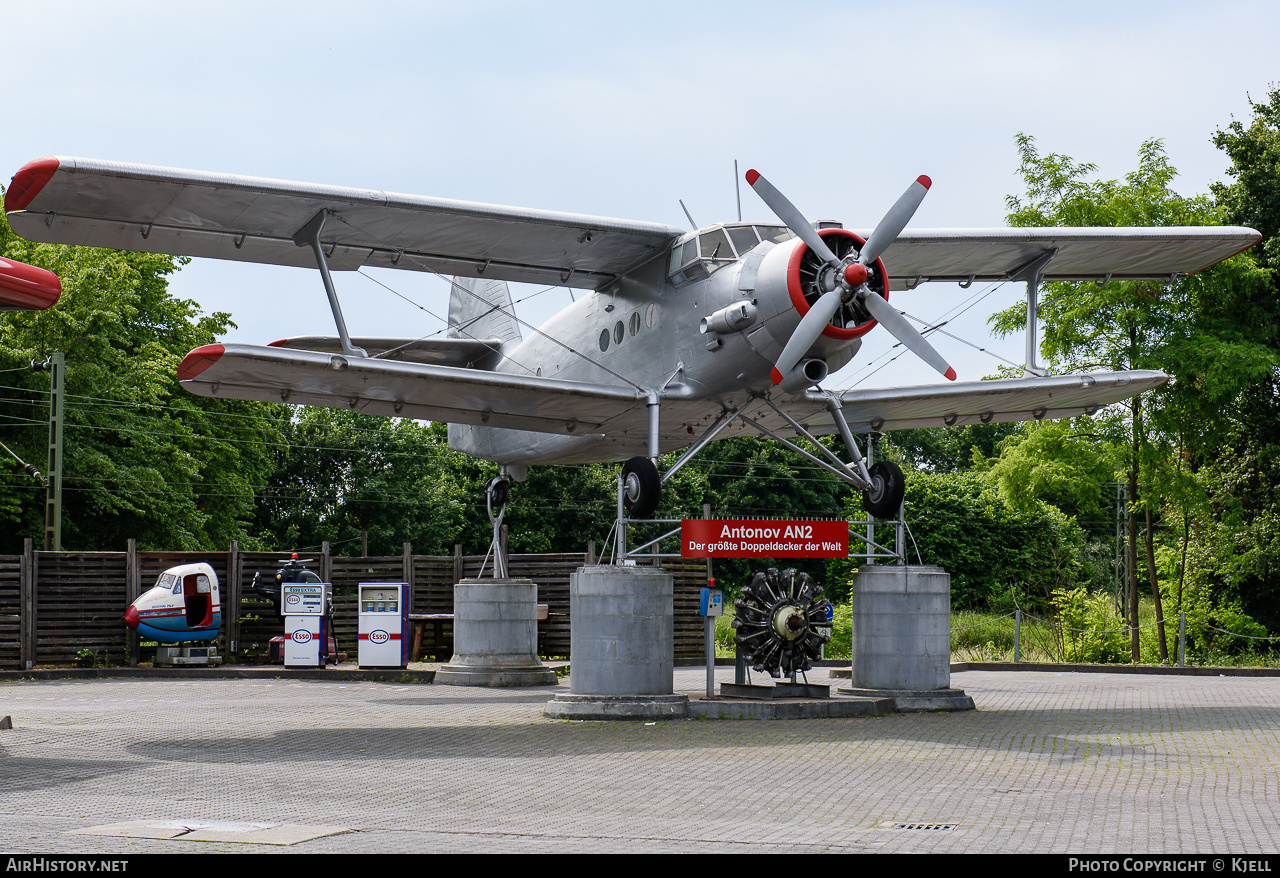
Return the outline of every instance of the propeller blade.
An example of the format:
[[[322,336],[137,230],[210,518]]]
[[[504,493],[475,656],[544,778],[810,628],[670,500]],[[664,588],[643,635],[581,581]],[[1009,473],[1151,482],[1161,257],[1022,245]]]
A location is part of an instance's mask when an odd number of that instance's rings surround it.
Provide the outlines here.
[[[946,361],[912,325],[909,321],[885,300],[875,293],[868,290],[862,297],[863,303],[874,318],[903,344],[948,379],[954,381],[957,377],[955,371]]]
[[[842,291],[838,289],[827,293],[820,297],[803,317],[790,337],[771,374],[773,384],[781,383],[808,350],[818,339],[840,305]]]
[[[931,179],[922,174],[909,187],[885,215],[866,241],[858,260],[862,265],[868,265],[875,261],[897,238],[915,213],[931,186]]]
[[[760,174],[752,168],[745,175],[747,181],[778,218],[822,260],[834,266],[840,266],[840,261],[824,242],[819,234],[792,203]]]

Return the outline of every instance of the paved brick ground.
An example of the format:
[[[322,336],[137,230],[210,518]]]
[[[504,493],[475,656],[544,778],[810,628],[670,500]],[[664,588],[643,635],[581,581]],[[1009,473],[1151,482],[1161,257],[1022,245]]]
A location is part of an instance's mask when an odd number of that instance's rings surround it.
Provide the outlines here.
[[[0,683],[0,716],[12,714],[16,728],[0,732],[0,851],[13,852],[305,851],[310,852],[517,851],[550,852],[801,851],[1262,853],[1280,851],[1280,679],[970,671],[952,676],[979,704],[977,712],[797,721],[678,721],[653,724],[547,721],[539,712],[555,688],[521,691],[385,683],[230,680],[122,680]],[[69,830],[142,818],[260,821],[351,826],[356,832],[308,841],[289,848],[68,835]],[[706,671],[696,668],[676,671],[677,689],[698,697]],[[891,829],[893,823],[954,824],[954,829]]]

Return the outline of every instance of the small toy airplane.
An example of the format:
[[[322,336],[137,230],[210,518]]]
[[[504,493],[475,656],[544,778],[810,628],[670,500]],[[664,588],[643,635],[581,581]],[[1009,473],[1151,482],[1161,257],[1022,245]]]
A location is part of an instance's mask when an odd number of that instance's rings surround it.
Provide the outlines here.
[[[221,620],[219,583],[212,567],[206,563],[192,563],[169,568],[160,575],[155,586],[134,600],[125,611],[126,625],[145,639],[164,644],[213,640],[218,636]]]

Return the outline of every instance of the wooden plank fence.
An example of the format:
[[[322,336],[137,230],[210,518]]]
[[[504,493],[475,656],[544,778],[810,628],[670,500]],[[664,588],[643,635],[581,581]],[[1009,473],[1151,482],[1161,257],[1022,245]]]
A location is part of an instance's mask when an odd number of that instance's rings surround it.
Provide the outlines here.
[[[69,665],[91,653],[103,664],[131,664],[153,660],[155,647],[143,647],[123,623],[124,610],[133,599],[152,586],[162,571],[176,565],[204,561],[212,566],[220,582],[223,628],[218,642],[221,652],[245,663],[266,654],[271,638],[283,634],[283,623],[270,603],[248,592],[256,572],[270,579],[292,553],[240,551],[234,542],[225,552],[139,552],[131,539],[126,552],[36,552],[28,539],[23,556],[0,556],[0,669],[26,669],[40,665]],[[414,555],[406,543],[402,555],[369,557],[331,557],[327,543],[320,552],[304,554],[308,567],[334,586],[334,625],[340,649],[354,661],[357,650],[357,585],[362,582],[409,582],[412,613],[452,613],[454,583],[480,573],[484,555],[462,555],[460,546],[446,556]],[[538,587],[538,602],[548,604],[548,618],[538,624],[540,652],[547,658],[570,658],[569,576],[578,568],[596,560],[594,545],[584,553],[510,555],[510,576],[534,580]],[[675,656],[702,656],[702,622],[698,614],[699,589],[705,585],[705,562],[675,562],[664,565],[675,578]]]

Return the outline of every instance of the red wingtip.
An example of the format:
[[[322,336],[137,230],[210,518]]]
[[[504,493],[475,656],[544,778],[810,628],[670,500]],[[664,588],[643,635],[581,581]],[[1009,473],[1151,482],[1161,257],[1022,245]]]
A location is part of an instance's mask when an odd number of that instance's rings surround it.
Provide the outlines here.
[[[947,371],[944,376],[949,380],[955,381],[957,377],[957,373],[955,372],[954,368],[949,367]]]
[[[5,194],[4,207],[6,213],[24,210],[59,169],[59,159],[52,157],[44,157],[30,162],[23,166],[15,173]]]
[[[286,337],[268,343],[268,346],[278,347],[282,347],[286,345],[289,339]]]
[[[745,177],[750,186],[754,186],[756,182],[761,176],[755,169],[751,169],[746,172]]]
[[[211,344],[196,348],[186,355],[177,370],[177,380],[182,381],[192,380],[218,361],[225,352],[225,347],[221,344]]]
[[[922,175],[917,178],[917,182],[919,182],[926,190],[930,189],[932,183],[930,178],[926,175]]]
[[[0,258],[0,310],[44,310],[59,302],[62,290],[59,278],[52,271],[13,260]]]
[[[784,377],[776,367],[771,370],[771,378],[772,382],[776,385],[781,383]]]

